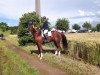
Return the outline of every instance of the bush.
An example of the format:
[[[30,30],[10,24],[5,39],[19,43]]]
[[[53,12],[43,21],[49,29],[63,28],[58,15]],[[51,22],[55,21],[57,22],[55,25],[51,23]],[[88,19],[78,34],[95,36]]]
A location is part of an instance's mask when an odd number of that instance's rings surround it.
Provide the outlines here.
[[[39,16],[35,14],[37,13],[33,12],[31,13],[27,13],[23,15],[20,19],[19,25],[18,28],[18,35],[19,41],[18,41],[20,45],[25,45],[29,43],[33,43],[34,39],[33,39],[32,35],[27,34],[29,33],[28,30],[28,24],[29,22],[33,22],[33,20],[36,25],[40,25],[40,23]]]
[[[29,43],[33,43],[33,37],[32,36],[28,37],[30,36],[24,36],[20,38],[18,42],[20,46],[23,46],[28,44]]]
[[[11,31],[10,34],[17,34],[18,28],[18,26],[12,26],[14,27],[9,27],[10,31]]]
[[[96,27],[97,27],[97,31],[99,31],[100,33],[100,24],[97,24]]]
[[[91,30],[95,32],[96,30],[97,32],[97,27],[92,27]]]

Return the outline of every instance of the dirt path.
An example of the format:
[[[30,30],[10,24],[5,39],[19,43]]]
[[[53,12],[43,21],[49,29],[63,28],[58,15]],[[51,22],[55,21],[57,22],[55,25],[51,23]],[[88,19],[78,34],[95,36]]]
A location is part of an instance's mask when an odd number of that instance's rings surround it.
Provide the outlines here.
[[[4,41],[8,44],[7,47],[9,48],[16,52],[16,53],[22,57],[22,59],[24,59],[30,66],[34,68],[35,67],[40,73],[40,75],[67,75],[69,74],[65,72],[60,69],[59,69],[47,64],[47,63],[42,60],[39,60],[38,58],[31,55],[20,48],[14,45],[7,41]]]

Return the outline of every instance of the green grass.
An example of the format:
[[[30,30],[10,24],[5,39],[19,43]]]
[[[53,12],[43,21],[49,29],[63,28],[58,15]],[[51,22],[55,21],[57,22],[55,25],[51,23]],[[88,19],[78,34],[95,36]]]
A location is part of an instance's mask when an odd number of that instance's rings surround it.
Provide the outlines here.
[[[6,37],[10,34],[10,31],[9,30],[4,32],[3,33],[0,29],[0,34],[4,34],[5,38]]]
[[[6,37],[6,41],[7,40],[14,44],[18,46],[19,44],[18,43],[18,39],[17,35],[9,35]]]
[[[0,46],[2,46],[6,45],[1,39],[0,42]]]
[[[7,48],[6,47],[5,45],[7,45],[3,43],[5,42],[0,42],[0,44],[4,44],[1,46],[0,47],[0,70],[2,71],[0,71],[2,75],[38,75],[38,71],[36,70],[34,69],[36,68],[31,68],[25,61],[20,58],[20,56],[19,56],[14,52],[11,50]]]

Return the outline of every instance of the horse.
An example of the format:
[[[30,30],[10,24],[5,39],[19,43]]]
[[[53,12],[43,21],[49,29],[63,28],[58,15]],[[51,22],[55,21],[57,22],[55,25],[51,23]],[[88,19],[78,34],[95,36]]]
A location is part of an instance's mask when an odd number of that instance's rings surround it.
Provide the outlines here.
[[[61,47],[60,44],[62,40],[63,48],[66,49],[68,48],[68,45],[66,37],[64,34],[56,31],[51,31],[51,36],[48,37],[48,42],[54,42],[54,44],[56,48],[55,55],[56,55],[60,56],[61,52]],[[43,55],[43,50],[42,45],[44,42],[45,38],[43,37],[41,32],[43,31],[38,27],[33,25],[29,25],[28,28],[29,33],[31,33],[34,37],[34,39],[38,48],[39,54],[39,58],[42,59]]]

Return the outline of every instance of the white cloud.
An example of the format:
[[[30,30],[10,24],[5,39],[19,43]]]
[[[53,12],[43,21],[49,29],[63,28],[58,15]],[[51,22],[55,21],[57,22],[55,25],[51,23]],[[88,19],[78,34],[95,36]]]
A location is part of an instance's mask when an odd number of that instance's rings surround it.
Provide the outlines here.
[[[96,14],[97,17],[100,17],[100,12],[99,10]]]
[[[23,16],[21,15],[27,12],[34,11],[34,0],[29,0],[31,1],[26,0],[22,1],[24,0],[17,1],[19,0],[2,0],[4,1],[1,0],[0,3],[1,5],[2,3],[2,7],[0,4],[0,16],[3,16],[1,14],[5,15],[5,17],[12,19],[19,19],[19,17]]]
[[[98,13],[98,16],[100,12],[95,13],[91,11],[88,11],[78,10],[78,16],[75,16],[71,18],[70,19],[71,24],[70,22],[71,26],[72,24],[79,23],[79,24],[82,23],[86,22],[86,21],[91,23],[95,20],[99,20],[98,19],[96,16]]]
[[[85,15],[81,16],[70,18],[70,22],[72,22],[70,24],[72,25],[76,23],[81,24],[87,21],[87,22],[94,23],[92,22],[99,23],[100,23],[100,11],[95,12],[95,13],[88,11],[81,11],[85,13],[83,14]],[[80,14],[79,13],[79,15],[80,15]]]
[[[100,7],[100,0],[94,0],[95,5]]]
[[[89,12],[88,15],[93,15],[94,17],[95,13],[91,12]]]
[[[80,16],[84,16],[85,14],[85,12],[81,10],[78,10]]]
[[[98,23],[100,23],[100,11],[97,11],[96,14],[95,18],[94,16],[94,21]]]
[[[91,18],[87,17],[85,18],[80,18],[74,19],[70,19],[71,24],[78,23],[83,23],[87,21],[87,22],[91,22],[94,21],[94,18]]]
[[[79,16],[94,16],[95,14],[95,13],[88,11],[78,10],[79,14]]]

